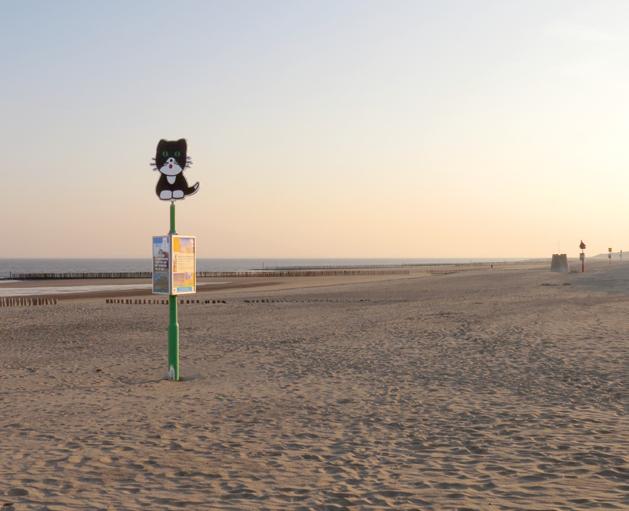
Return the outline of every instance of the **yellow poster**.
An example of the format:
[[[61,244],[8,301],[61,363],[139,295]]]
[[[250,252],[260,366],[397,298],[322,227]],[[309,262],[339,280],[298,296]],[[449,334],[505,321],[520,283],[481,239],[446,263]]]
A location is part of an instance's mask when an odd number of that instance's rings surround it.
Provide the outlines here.
[[[172,295],[196,293],[196,238],[192,236],[184,236],[172,235]]]

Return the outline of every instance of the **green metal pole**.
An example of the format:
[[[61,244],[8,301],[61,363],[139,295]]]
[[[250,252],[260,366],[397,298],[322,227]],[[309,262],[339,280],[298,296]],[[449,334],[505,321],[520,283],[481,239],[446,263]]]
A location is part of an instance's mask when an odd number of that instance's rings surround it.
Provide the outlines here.
[[[168,339],[168,358],[169,372],[168,370],[169,379],[176,381],[180,380],[179,347],[179,329],[177,303],[177,296],[171,294],[169,297],[169,316]],[[176,234],[175,219],[175,204],[172,200],[170,207],[170,235]],[[172,253],[171,255],[171,265],[172,263]]]
[[[170,234],[176,234],[175,217],[175,203],[176,202],[172,201],[170,207]]]

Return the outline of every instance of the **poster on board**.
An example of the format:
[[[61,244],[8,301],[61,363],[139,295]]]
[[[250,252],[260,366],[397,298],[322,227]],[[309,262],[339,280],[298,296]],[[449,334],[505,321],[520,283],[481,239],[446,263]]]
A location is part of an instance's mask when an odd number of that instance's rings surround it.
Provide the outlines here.
[[[163,294],[168,295],[170,291],[170,243],[169,236],[154,236],[152,246],[153,263],[152,278],[152,284],[153,294]]]
[[[171,291],[173,295],[196,293],[196,238],[192,236],[171,235],[172,242],[171,247],[172,261],[171,284]]]

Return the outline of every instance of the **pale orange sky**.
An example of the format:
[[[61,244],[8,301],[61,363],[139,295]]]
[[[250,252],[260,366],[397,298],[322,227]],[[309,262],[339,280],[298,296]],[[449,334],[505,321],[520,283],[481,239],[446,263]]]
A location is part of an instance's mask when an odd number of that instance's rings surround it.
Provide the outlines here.
[[[187,138],[194,166],[187,171],[188,179],[202,183],[198,194],[178,204],[178,232],[197,235],[200,257],[538,257],[562,250],[574,255],[582,238],[592,254],[629,245],[625,219],[629,161],[625,139],[629,130],[629,41],[623,24],[629,17],[628,2],[457,2],[189,2],[175,14],[166,2],[133,2],[120,18],[121,4],[22,2],[4,8],[8,22],[0,37],[0,55],[8,72],[0,84],[0,150],[3,157],[3,257],[150,257],[150,237],[168,230],[168,207],[153,194],[157,175],[148,167],[159,138]],[[167,27],[181,27],[182,33],[170,38]]]

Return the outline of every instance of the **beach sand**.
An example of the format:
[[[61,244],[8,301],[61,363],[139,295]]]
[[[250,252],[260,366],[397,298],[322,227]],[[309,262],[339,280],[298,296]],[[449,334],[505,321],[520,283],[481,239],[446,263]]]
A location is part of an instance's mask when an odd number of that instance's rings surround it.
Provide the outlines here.
[[[166,306],[106,304],[102,296],[65,300],[54,306],[0,309],[0,505],[3,510],[138,509],[270,509],[431,509],[524,510],[628,509],[629,422],[627,418],[626,384],[629,361],[629,265],[592,264],[587,274],[552,274],[545,265],[513,265],[448,273],[420,270],[407,276],[285,279],[268,286],[227,288],[204,292],[197,299],[225,298],[226,304],[180,306],[182,382],[166,382]]]

